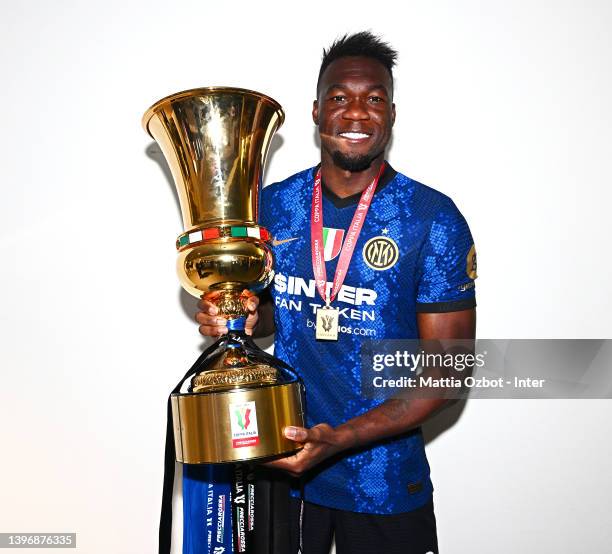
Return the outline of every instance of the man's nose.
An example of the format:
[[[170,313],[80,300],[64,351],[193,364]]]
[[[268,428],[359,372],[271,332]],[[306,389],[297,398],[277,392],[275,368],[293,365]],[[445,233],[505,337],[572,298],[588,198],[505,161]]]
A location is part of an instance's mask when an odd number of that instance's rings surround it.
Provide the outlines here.
[[[362,120],[369,119],[369,113],[365,104],[362,100],[358,99],[354,99],[349,102],[342,116],[346,119],[353,120]]]

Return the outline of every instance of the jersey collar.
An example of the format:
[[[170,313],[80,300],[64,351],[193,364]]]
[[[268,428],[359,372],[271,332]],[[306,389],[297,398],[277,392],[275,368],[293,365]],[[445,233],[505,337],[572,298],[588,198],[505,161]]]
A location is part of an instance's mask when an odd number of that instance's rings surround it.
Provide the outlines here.
[[[342,198],[338,196],[328,188],[322,179],[322,188],[323,196],[329,200],[337,208],[342,208],[357,204],[361,197],[361,192],[347,197]],[[376,188],[375,195],[379,193],[383,189],[394,179],[397,173],[387,161],[385,161],[385,168]],[[321,164],[318,164],[313,171],[313,176],[316,174]]]

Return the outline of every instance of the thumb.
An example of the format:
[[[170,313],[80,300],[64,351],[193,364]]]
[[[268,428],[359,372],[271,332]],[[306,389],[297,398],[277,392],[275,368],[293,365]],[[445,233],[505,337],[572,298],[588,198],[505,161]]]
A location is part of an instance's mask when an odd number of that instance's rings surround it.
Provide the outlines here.
[[[309,435],[308,430],[304,428],[300,427],[289,426],[284,429],[284,434],[286,438],[299,442],[303,442],[307,440]]]

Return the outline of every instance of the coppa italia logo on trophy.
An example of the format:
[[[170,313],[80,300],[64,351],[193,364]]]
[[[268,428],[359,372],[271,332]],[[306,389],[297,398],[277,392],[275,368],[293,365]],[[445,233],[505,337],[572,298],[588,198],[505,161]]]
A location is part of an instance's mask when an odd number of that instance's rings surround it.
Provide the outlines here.
[[[259,445],[259,440],[256,413],[255,401],[240,403],[231,403],[229,407],[233,448],[238,448]]]

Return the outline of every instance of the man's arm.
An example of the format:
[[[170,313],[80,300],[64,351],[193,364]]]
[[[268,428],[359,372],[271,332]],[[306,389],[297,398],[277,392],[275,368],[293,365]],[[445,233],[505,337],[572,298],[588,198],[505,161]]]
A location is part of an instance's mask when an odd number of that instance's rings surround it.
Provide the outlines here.
[[[258,312],[258,320],[253,330],[253,337],[257,338],[266,337],[273,334],[275,332],[274,311],[274,306],[272,296],[267,288],[260,296]]]
[[[408,399],[391,399],[364,414],[351,419],[336,428],[324,423],[315,426],[310,429],[291,427],[285,429],[285,435],[290,439],[304,444],[304,448],[295,455],[270,462],[266,465],[287,471],[294,475],[299,475],[327,458],[345,450],[362,446],[403,433],[419,426],[447,404],[449,400],[441,398],[412,398]],[[474,339],[476,319],[475,308],[461,311],[445,313],[417,313],[417,322],[420,339]]]

